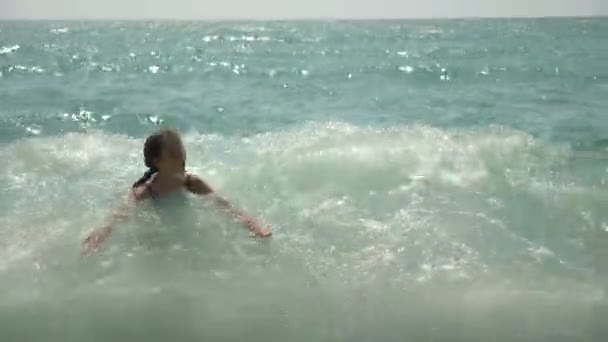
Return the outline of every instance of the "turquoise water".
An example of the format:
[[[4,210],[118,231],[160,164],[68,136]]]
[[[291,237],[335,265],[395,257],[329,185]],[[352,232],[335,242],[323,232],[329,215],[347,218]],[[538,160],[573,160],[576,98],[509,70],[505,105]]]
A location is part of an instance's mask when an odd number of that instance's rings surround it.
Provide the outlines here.
[[[608,20],[601,19],[350,22],[0,22],[0,341],[471,341],[607,341],[608,181]],[[145,205],[131,222],[119,226],[102,253],[89,258],[79,258],[79,241],[117,207],[127,188],[144,172],[141,150],[145,136],[161,125],[179,128],[186,143],[189,166],[232,201],[274,226],[274,237],[264,241],[249,239],[245,230],[223,219],[196,197],[160,211]]]

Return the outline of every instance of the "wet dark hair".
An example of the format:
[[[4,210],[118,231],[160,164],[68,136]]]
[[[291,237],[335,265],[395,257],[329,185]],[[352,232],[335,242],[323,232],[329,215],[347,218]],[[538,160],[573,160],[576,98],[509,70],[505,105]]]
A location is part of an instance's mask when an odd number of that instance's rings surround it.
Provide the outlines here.
[[[154,161],[160,157],[162,152],[166,136],[174,136],[179,137],[179,135],[176,131],[169,129],[162,129],[156,133],[149,136],[145,141],[143,150],[144,160],[145,165],[149,168],[140,179],[136,181],[133,185],[134,188],[139,186],[147,182],[158,170],[154,165]]]

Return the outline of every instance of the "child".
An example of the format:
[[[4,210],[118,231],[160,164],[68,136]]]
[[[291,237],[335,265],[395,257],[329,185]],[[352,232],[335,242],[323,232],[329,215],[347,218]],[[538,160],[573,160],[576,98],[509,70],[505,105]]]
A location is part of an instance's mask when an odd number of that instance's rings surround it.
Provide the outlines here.
[[[255,220],[233,207],[224,199],[216,195],[212,189],[200,178],[185,171],[186,153],[178,133],[169,129],[162,129],[157,133],[150,136],[146,139],[143,152],[146,166],[150,169],[132,186],[127,204],[123,210],[111,216],[109,220],[105,225],[89,234],[83,242],[83,254],[88,254],[97,251],[112,231],[114,224],[128,217],[126,210],[130,209],[140,202],[147,199],[157,202],[166,196],[185,190],[198,195],[212,195],[216,205],[237,220],[246,225],[255,236],[266,237],[272,234],[270,229],[261,227]]]

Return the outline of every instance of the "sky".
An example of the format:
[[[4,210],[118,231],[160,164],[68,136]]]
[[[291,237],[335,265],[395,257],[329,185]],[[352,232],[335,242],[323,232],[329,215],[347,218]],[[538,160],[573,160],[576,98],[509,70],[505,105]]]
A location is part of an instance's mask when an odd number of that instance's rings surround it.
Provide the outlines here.
[[[324,18],[347,19],[370,18],[418,18],[459,17],[527,17],[562,16],[608,16],[608,0],[213,0],[28,0],[0,0],[0,19],[214,19],[313,19]]]

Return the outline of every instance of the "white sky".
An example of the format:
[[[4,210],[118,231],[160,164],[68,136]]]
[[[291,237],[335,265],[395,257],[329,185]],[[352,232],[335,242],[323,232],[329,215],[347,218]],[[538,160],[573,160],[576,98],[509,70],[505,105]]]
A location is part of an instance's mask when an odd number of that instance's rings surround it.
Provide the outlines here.
[[[583,16],[608,15],[608,0],[217,0],[213,1],[209,0],[0,0],[0,19],[151,19],[279,19],[302,18],[400,18],[486,16],[496,17],[531,16]]]

